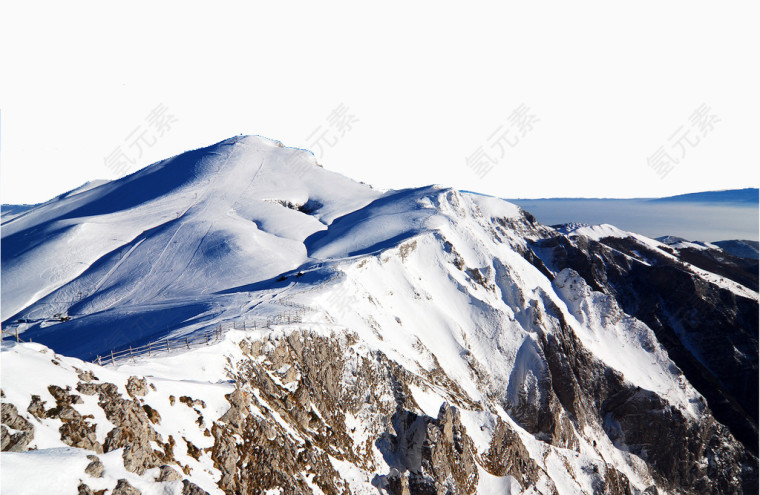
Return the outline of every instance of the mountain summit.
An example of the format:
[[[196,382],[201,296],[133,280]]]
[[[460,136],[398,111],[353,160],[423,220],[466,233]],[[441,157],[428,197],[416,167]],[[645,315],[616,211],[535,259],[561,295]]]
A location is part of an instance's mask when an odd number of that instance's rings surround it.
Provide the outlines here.
[[[3,477],[10,493],[20,493],[41,455],[54,460],[54,477],[72,490],[131,489],[149,493],[546,493],[753,493],[757,491],[758,299],[756,260],[737,257],[715,245],[659,242],[609,225],[541,226],[530,213],[499,199],[436,186],[381,192],[318,166],[310,153],[257,137],[239,137],[162,161],[121,179],[78,189],[2,221],[2,330],[15,336],[3,342],[3,451]],[[44,493],[45,478],[34,481]]]

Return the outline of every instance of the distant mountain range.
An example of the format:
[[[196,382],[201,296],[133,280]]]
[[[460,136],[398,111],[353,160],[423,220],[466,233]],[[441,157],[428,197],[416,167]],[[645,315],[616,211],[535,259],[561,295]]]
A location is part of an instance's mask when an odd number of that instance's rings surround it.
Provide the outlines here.
[[[734,189],[696,192],[664,197],[609,198],[607,197],[556,197],[534,198],[504,198],[505,200],[514,202],[535,201],[639,201],[715,203],[747,204],[757,206],[760,200],[760,189],[756,188],[744,188],[742,189]]]
[[[757,188],[745,188],[743,189],[723,190],[692,193],[653,199],[650,201],[659,202],[691,202],[702,203],[739,204],[757,207],[760,200],[760,190]]]
[[[740,239],[758,241],[758,188],[732,190],[700,192],[661,198],[614,199],[610,198],[556,198],[534,199],[507,199],[535,215],[540,222],[550,225],[572,223],[609,224],[653,238],[672,236],[693,240],[710,242]]]

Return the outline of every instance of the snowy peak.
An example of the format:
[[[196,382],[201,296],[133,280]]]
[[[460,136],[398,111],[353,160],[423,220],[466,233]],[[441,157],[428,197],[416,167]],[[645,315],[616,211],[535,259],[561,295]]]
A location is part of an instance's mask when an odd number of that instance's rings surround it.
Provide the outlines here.
[[[112,293],[105,302],[90,301],[91,311],[103,310],[115,304],[144,301],[170,286],[174,292],[191,293],[222,289],[235,284],[269,277],[303,263],[307,257],[302,241],[340,216],[363,206],[381,195],[378,191],[317,166],[312,155],[305,151],[282,147],[275,142],[259,137],[240,137],[164,160],[119,180],[64,195],[3,224],[3,276],[4,292],[2,311],[5,319],[61,287],[67,292],[52,300],[100,298],[100,291]],[[222,266],[237,266],[236,274],[217,273],[218,286],[199,288],[196,282],[223,259]],[[155,284],[155,289],[126,288],[138,284]]]
[[[551,227],[564,235],[577,236],[581,235],[596,240],[606,237],[613,237],[624,238],[633,235],[609,224],[603,224],[593,225],[581,223],[566,223],[568,224],[554,225]]]
[[[3,371],[25,377],[4,386],[3,448],[35,448],[82,465],[76,473],[57,473],[73,487],[89,450],[102,455],[107,476],[87,481],[99,491],[123,480],[146,491],[184,491],[192,483],[211,493],[246,493],[290,487],[300,493],[528,493],[757,492],[757,265],[715,256],[713,250],[680,249],[609,225],[542,226],[532,215],[503,200],[438,186],[381,192],[319,167],[311,154],[258,137],[237,137],[154,164],[128,177],[63,195],[3,224],[2,293],[3,328],[36,343],[4,346]],[[33,466],[33,454],[24,451],[14,458],[16,474]],[[119,408],[131,411],[131,425],[120,420]]]

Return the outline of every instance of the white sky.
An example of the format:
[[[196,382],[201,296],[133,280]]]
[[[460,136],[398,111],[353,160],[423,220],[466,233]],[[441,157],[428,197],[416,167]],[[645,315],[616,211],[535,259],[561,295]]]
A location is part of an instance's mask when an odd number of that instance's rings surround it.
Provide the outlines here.
[[[436,183],[507,197],[601,196],[605,197],[660,196],[704,190],[757,186],[760,130],[758,2],[514,2],[470,3],[451,8],[440,2],[329,3],[307,2],[216,2],[214,6],[192,2],[6,1],[0,13],[0,193],[3,203],[41,202],[92,179],[117,177],[103,162],[118,146],[135,161],[134,169],[186,150],[205,146],[240,133],[265,135],[291,146],[310,148],[310,136],[317,128],[330,132],[320,160],[326,167],[380,187],[404,187]],[[150,146],[156,132],[144,119],[157,105],[164,105],[177,121]],[[647,161],[661,146],[680,161],[663,179],[648,167]],[[483,179],[466,166],[466,159],[480,147],[498,162]],[[326,118],[342,103],[357,120],[341,137]],[[691,127],[690,116],[704,102],[720,120],[702,133]],[[521,135],[508,118],[523,102],[539,121]],[[488,137],[501,127],[508,132],[504,153]],[[678,131],[691,133],[682,151],[670,137]],[[143,131],[151,133],[142,144],[142,158],[134,140]]]

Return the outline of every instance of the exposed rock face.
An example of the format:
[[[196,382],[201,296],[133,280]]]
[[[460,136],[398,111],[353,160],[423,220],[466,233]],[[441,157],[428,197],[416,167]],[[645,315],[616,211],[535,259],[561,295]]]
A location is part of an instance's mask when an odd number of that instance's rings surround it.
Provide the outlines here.
[[[758,381],[758,303],[701,280],[680,262],[630,239],[604,238],[599,242],[582,237],[571,239],[564,236],[555,236],[535,243],[533,248],[544,253],[543,259],[556,270],[572,267],[593,289],[614,296],[623,311],[639,319],[650,327],[671,358],[692,384],[706,399],[717,420],[727,425],[732,434],[752,452],[757,453]],[[747,284],[747,277],[757,279],[756,273],[751,274],[743,264],[724,265],[727,277]],[[710,263],[709,254],[683,253],[684,260],[703,266]]]
[[[347,488],[324,454],[371,469],[377,463],[372,454],[375,447],[392,467],[391,472],[376,477],[373,484],[390,493],[474,493],[478,482],[477,463],[472,443],[460,421],[457,408],[444,403],[436,419],[409,411],[417,406],[406,388],[410,382],[420,382],[381,355],[358,354],[349,346],[355,342],[350,335],[336,335],[331,339],[307,332],[295,332],[268,344],[266,355],[259,354],[264,347],[261,342],[242,342],[245,350],[258,358],[239,363],[242,371],[237,380],[251,389],[251,393],[239,388],[227,396],[231,408],[212,429],[215,439],[213,458],[223,473],[221,485],[226,491],[249,487],[294,486],[293,490],[307,490],[298,472],[314,473],[312,481],[326,493],[345,493]],[[362,426],[368,430],[364,440],[351,436],[346,425],[348,415],[365,418]],[[286,419],[306,440],[299,447],[274,419],[273,414]],[[250,413],[252,406],[264,411],[273,406],[264,418]],[[244,441],[242,448],[231,440],[237,433]],[[294,383],[294,387],[284,388],[283,383]]]
[[[17,452],[24,451],[34,437],[34,428],[32,424],[24,418],[18,414],[18,411],[14,405],[9,403],[2,403],[0,413],[2,417],[2,426],[0,426],[0,433],[2,441],[2,451]],[[12,432],[9,430],[16,430]]]
[[[460,421],[456,408],[443,404],[437,418],[421,416],[408,411],[398,410],[391,419],[395,434],[386,433],[378,442],[378,446],[391,467],[391,472],[387,475],[378,477],[377,485],[395,495],[408,494],[470,494],[476,491],[478,479],[477,465],[474,454],[472,443]]]
[[[95,434],[95,426],[85,417],[80,414],[72,405],[82,403],[81,397],[75,394],[70,393],[70,389],[62,389],[59,387],[51,386],[47,389],[56,400],[56,407],[46,412],[48,418],[59,418],[63,423],[60,429],[61,439],[70,446],[92,450],[99,453],[103,451],[101,446],[97,441]]]
[[[207,492],[188,480],[183,480],[183,487],[181,493],[183,495],[209,495]]]
[[[61,440],[66,444],[70,446],[94,451],[101,454],[103,450],[95,435],[95,425],[90,422],[91,418],[82,416],[72,405],[82,403],[81,397],[71,392],[70,388],[64,389],[54,385],[48,386],[48,391],[56,401],[55,407],[45,410],[45,402],[41,400],[39,396],[33,395],[27,411],[38,419],[59,419],[62,423],[59,429]]]
[[[382,494],[474,494],[483,476],[510,476],[524,489],[539,487],[538,493],[562,493],[548,476],[547,467],[525,443],[521,428],[562,451],[576,452],[597,446],[585,432],[597,431],[640,460],[637,468],[651,475],[648,491],[665,490],[683,493],[754,493],[756,486],[755,458],[731,437],[730,432],[706,414],[699,418],[689,418],[654,393],[631,386],[622,376],[599,361],[581,344],[557,308],[546,302],[543,309],[535,304],[528,313],[547,330],[518,352],[545,363],[535,383],[526,378],[517,382],[525,385],[515,402],[495,393],[491,405],[474,403],[438,369],[414,375],[381,353],[367,349],[348,331],[327,336],[308,331],[293,331],[259,340],[244,339],[239,343],[244,357],[227,368],[237,387],[225,396],[230,408],[209,424],[210,447],[198,448],[185,438],[187,456],[209,456],[219,473],[218,486],[226,493],[255,493],[278,488],[285,494],[315,493],[350,494],[352,489],[334,463],[349,463],[375,475],[369,480]],[[191,471],[175,458],[173,438],[164,443],[149,412],[150,392],[141,379],[127,380],[134,399],[120,395],[117,385],[95,379],[78,384],[79,393],[92,392],[112,427],[102,446],[91,442],[84,448],[98,452],[124,448],[122,458],[125,469],[160,483],[182,481],[182,494],[195,495],[207,493],[186,477]],[[47,388],[57,405],[49,410],[39,396],[32,397],[27,411],[37,419],[62,421],[61,440],[70,443],[94,433],[94,428],[76,410],[83,400],[69,389],[53,386]],[[587,493],[630,494],[640,492],[616,466],[600,459],[576,472],[590,480]],[[447,399],[434,418],[422,412],[410,388],[446,390]],[[461,417],[467,410],[491,418],[485,433],[489,441],[479,452]],[[3,404],[3,427],[33,433],[32,424],[18,413],[12,404]],[[180,394],[179,404],[166,406],[206,410],[204,401]],[[85,473],[96,478],[103,475],[104,466],[97,456],[91,454]],[[122,479],[112,493],[140,493]],[[501,405],[510,412],[510,420],[493,412]],[[93,493],[83,483],[79,493]]]
[[[112,490],[112,495],[141,495],[141,492],[128,483],[128,481],[124,479],[120,479],[117,483],[116,487]]]
[[[215,425],[212,432],[216,440],[213,455],[216,462],[222,467],[223,478],[219,485],[225,490],[233,492],[240,491],[245,493],[282,487],[288,495],[311,491],[302,471],[310,474],[313,482],[326,494],[346,493],[346,490],[324,452],[308,448],[310,445],[298,445],[287,435],[253,415],[249,415],[242,422],[242,428],[238,430]],[[235,433],[242,436],[243,444],[234,446],[224,439],[234,438]]]
[[[97,478],[102,477],[104,469],[104,465],[97,456],[91,455],[86,456],[91,462],[87,465],[85,469],[85,473],[93,477]]]
[[[133,398],[144,397],[148,392],[147,382],[145,378],[140,378],[133,376],[128,379],[126,386],[127,393]]]
[[[120,448],[124,448],[123,454],[124,464],[127,470],[141,474],[147,469],[161,465],[160,454],[151,447],[150,441],[162,443],[161,439],[152,427],[150,419],[144,410],[137,401],[125,399],[119,394],[116,385],[109,383],[99,384],[99,404],[109,421],[115,425],[114,429],[109,432],[103,446],[103,450],[107,452]]]
[[[499,418],[495,427],[489,450],[481,458],[481,463],[486,470],[497,476],[511,475],[523,486],[530,486],[536,483],[540,475],[540,469],[531,458],[527,450],[518,435]]]
[[[241,362],[237,382],[243,386],[227,396],[231,406],[228,412],[211,428],[215,441],[212,457],[222,472],[221,486],[224,490],[283,487],[288,492],[310,491],[302,473],[312,476],[312,482],[326,493],[344,493],[348,489],[328,459],[327,453],[339,459],[360,459],[367,446],[354,449],[350,437],[346,434],[345,413],[351,410],[358,410],[360,404],[357,397],[352,397],[354,390],[341,389],[344,360],[334,342],[317,336],[296,332],[280,340],[262,363],[252,359]],[[283,418],[303,435],[303,443],[295,441],[282,427],[276,417]],[[243,342],[245,351],[257,357],[262,349],[262,342]],[[283,388],[279,381],[292,382],[298,378],[295,390]],[[243,446],[236,445],[233,439],[236,435],[243,438]],[[252,406],[264,414],[251,414]],[[280,379],[275,376],[287,367]],[[371,381],[369,373],[366,378]]]
[[[160,469],[159,474],[156,478],[156,481],[162,482],[169,481],[178,481],[182,479],[182,476],[174,469],[168,465],[163,465]]]
[[[624,445],[653,466],[662,484],[674,490],[678,489],[696,493],[729,493],[737,490],[736,481],[742,479],[744,494],[757,492],[757,481],[741,471],[751,469],[756,460],[740,446],[733,444],[725,427],[709,419],[701,423],[694,423],[687,420],[681,412],[665,403],[661,398],[651,392],[639,388],[623,390],[606,400],[601,411],[605,420],[605,430],[616,443]]]

